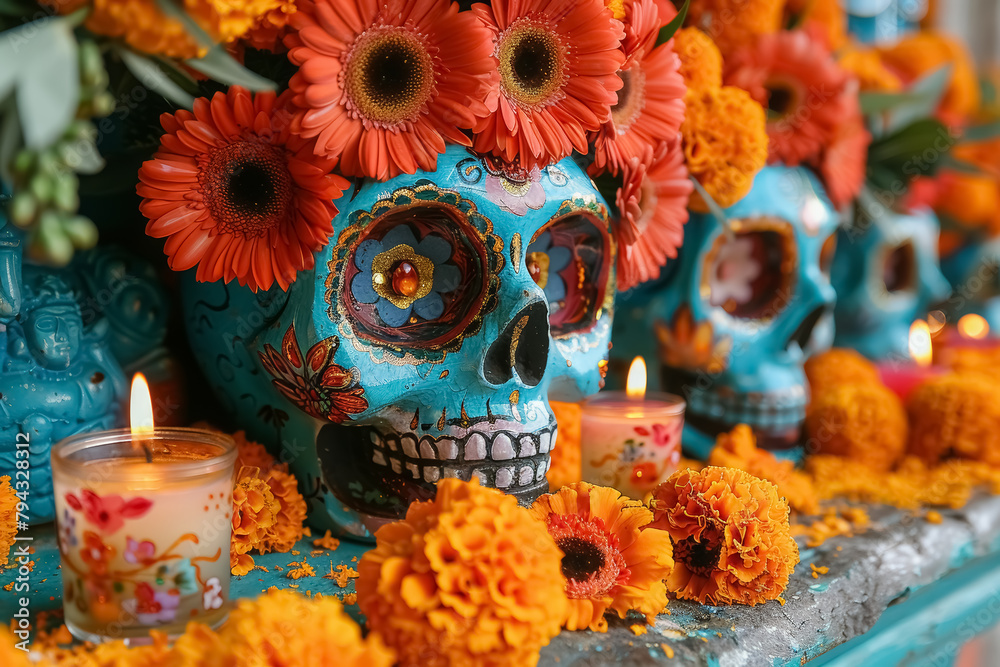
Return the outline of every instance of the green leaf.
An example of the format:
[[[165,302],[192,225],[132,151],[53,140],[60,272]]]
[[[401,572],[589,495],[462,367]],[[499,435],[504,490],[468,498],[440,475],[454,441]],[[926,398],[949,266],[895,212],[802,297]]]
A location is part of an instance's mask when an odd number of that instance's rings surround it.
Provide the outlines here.
[[[35,4],[24,0],[0,0],[0,15],[16,16],[19,17],[29,16],[38,9]]]
[[[199,46],[205,48],[210,48],[217,43],[182,7],[169,0],[156,0],[157,7],[166,15],[180,22],[183,26],[187,34],[192,37]]]
[[[673,38],[676,33],[681,27],[686,19],[688,12],[691,0],[685,0],[684,4],[678,12],[674,19],[660,29],[656,42],[656,46],[666,43]]]
[[[39,149],[49,146],[59,137],[75,116],[79,98],[79,77],[77,63],[78,48],[70,23],[62,18],[47,18],[0,34],[0,99],[15,89],[22,132],[26,145],[32,148]]]
[[[888,93],[880,92],[861,92],[859,96],[862,113],[868,115],[892,110],[907,104],[919,103],[922,99],[920,95],[909,92]]]
[[[202,58],[186,60],[186,64],[198,71],[227,86],[240,85],[252,91],[274,90],[278,87],[274,82],[247,69],[233,58],[226,49],[218,45],[209,50],[207,54]]]
[[[916,99],[891,111],[886,127],[890,133],[909,125],[920,119],[930,118],[939,106],[951,79],[952,65],[944,65],[922,77],[913,83],[906,92]]]
[[[9,184],[13,184],[13,177],[10,171],[14,158],[21,146],[22,140],[18,115],[12,99],[9,102],[0,106],[0,180]]]
[[[125,48],[120,48],[119,54],[125,64],[140,83],[160,94],[165,98],[181,107],[189,109],[193,107],[194,97],[186,92],[171,79],[160,67],[157,63],[147,57]]]
[[[962,141],[969,142],[986,141],[1000,136],[1000,121],[994,121],[994,122],[971,127],[965,130],[962,137]]]
[[[889,135],[877,139],[869,146],[867,172],[868,179],[875,187],[895,193],[899,192],[900,186],[905,187],[914,177],[933,173],[941,167],[954,144],[954,140],[946,126],[935,119],[923,118]]]

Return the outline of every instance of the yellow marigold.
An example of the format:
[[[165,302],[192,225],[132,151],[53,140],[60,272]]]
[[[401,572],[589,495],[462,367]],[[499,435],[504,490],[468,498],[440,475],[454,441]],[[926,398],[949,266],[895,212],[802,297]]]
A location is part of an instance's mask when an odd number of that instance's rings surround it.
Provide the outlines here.
[[[727,56],[741,47],[751,45],[758,36],[776,33],[782,28],[783,11],[785,0],[692,0],[688,16],[688,24],[702,28],[710,35],[723,54]]]
[[[896,92],[902,89],[903,84],[899,77],[893,71],[886,67],[878,51],[872,48],[853,45],[845,48],[838,55],[838,62],[842,67],[850,72],[858,79],[860,91],[883,92]]]
[[[28,659],[28,653],[19,649],[15,648],[15,644],[20,641],[6,626],[0,625],[0,665],[4,665],[4,667],[32,667]]]
[[[906,451],[908,425],[905,410],[898,396],[881,384],[870,383],[833,386],[813,398],[806,417],[807,450],[811,453],[828,454],[858,461],[877,471],[890,470]]]
[[[276,589],[254,599],[242,599],[216,634],[202,624],[191,623],[174,648],[175,664],[187,667],[272,667],[276,665],[336,665],[340,667],[390,667],[394,662],[394,655],[375,632],[363,639],[360,627],[344,612],[341,603],[333,596],[306,597],[290,591]]]
[[[937,212],[969,228],[988,228],[993,222],[1000,205],[1000,180],[992,174],[964,173],[950,170],[941,174],[938,179],[939,187],[935,208]]]
[[[949,374],[923,382],[909,397],[907,408],[911,422],[910,452],[931,465],[949,456],[982,461],[993,465],[1000,465],[1000,402],[995,384],[986,376],[967,374]]]
[[[445,479],[439,482],[435,500],[411,503],[405,519],[379,528],[376,534],[376,546],[361,558],[356,586],[359,607],[371,629],[381,634],[389,645],[398,651],[401,666],[461,667],[535,664],[541,647],[557,634],[568,609],[561,572],[562,553],[545,529],[545,525],[518,504],[515,498],[473,482]]]
[[[267,50],[278,53],[286,51],[282,41],[285,35],[289,31],[288,27],[289,17],[297,11],[295,0],[281,0],[278,6],[260,15],[249,30],[242,36],[244,41],[251,47],[262,50]]]
[[[826,389],[848,384],[882,384],[877,366],[854,350],[846,348],[833,348],[825,352],[814,355],[807,360],[804,367],[811,392],[814,397],[824,392]]]
[[[685,100],[687,106],[685,118],[681,128],[684,144],[685,157],[691,174],[695,176],[715,202],[725,209],[744,197],[750,191],[755,176],[767,161],[768,138],[766,128],[766,117],[763,107],[746,91],[735,87],[725,86],[718,89],[707,88],[690,90]],[[703,212],[709,210],[696,191],[691,197],[689,205],[692,210]]]
[[[722,56],[717,46],[707,34],[695,27],[681,28],[674,36],[674,50],[681,60],[680,72],[689,90],[693,88],[704,88],[719,89],[722,84]]]
[[[231,547],[231,560],[238,560],[238,556],[247,554],[251,549],[258,548],[276,521],[281,507],[267,482],[259,478],[256,469],[243,469],[233,492],[232,534]],[[241,570],[246,566],[246,559],[243,559]]]
[[[552,491],[581,480],[582,472],[581,441],[581,406],[576,403],[549,401],[558,426],[558,436],[550,454],[551,460],[546,476]]]
[[[897,72],[907,83],[946,65],[952,65],[951,80],[941,103],[941,110],[961,121],[976,112],[980,103],[980,87],[975,65],[967,49],[961,41],[934,31],[922,31],[909,35],[893,45],[879,49],[884,63]]]
[[[7,565],[8,561],[10,548],[14,543],[17,531],[16,509],[19,500],[14,489],[11,485],[9,476],[2,476],[0,480],[0,565]]]
[[[661,531],[641,530],[653,520],[653,514],[639,502],[628,499],[615,489],[578,482],[551,494],[541,496],[532,507],[532,513],[545,523],[557,546],[563,551],[562,570],[570,603],[565,627],[570,630],[590,629],[603,632],[608,629],[604,613],[610,609],[623,619],[630,610],[644,614],[649,622],[667,603],[665,580],[673,566],[670,536]]]
[[[650,526],[667,531],[673,540],[675,566],[667,582],[668,589],[680,598],[696,600],[704,604],[746,604],[751,606],[778,598],[788,584],[789,577],[799,559],[798,548],[790,533],[788,507],[773,484],[736,469],[710,466],[700,471],[679,470],[654,490],[651,505],[656,520]]]
[[[935,359],[956,373],[986,375],[1000,382],[1000,348],[993,348],[983,349],[956,347],[946,347],[941,349],[941,353],[935,352]]]
[[[815,514],[819,509],[819,502],[814,488],[808,475],[796,469],[794,463],[788,460],[780,460],[769,451],[758,449],[752,429],[747,424],[739,424],[731,432],[719,434],[708,460],[708,465],[720,467],[737,468],[774,484],[793,510],[806,514]]]
[[[136,50],[178,58],[194,58],[205,52],[185,30],[181,22],[164,14],[158,6],[156,0],[93,0],[92,9],[85,22],[85,26],[94,33],[122,39]],[[250,29],[260,16],[281,6],[281,0],[184,0],[183,5],[188,14],[217,42],[227,42],[238,38]],[[47,4],[61,13],[69,13],[84,3],[46,0]]]
[[[303,497],[299,492],[296,478],[292,475],[276,468],[268,473],[266,481],[280,507],[273,526],[266,532],[258,547],[260,553],[265,554],[273,551],[285,553],[291,550],[295,543],[303,537],[307,506]]]

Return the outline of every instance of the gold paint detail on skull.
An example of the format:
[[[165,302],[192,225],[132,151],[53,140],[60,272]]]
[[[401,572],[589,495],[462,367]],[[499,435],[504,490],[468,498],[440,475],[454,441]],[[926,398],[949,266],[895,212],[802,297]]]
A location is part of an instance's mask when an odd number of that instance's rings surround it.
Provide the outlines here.
[[[515,274],[518,274],[521,266],[520,259],[522,244],[522,239],[520,233],[514,233],[511,243],[510,252],[510,258]]]
[[[526,261],[528,265],[534,264],[538,266],[539,272],[537,284],[540,289],[544,289],[547,286],[549,274],[550,260],[549,255],[545,252],[532,252],[527,254]]]
[[[381,252],[372,259],[372,286],[377,295],[386,299],[396,307],[402,309],[409,308],[415,301],[428,295],[431,291],[433,285],[434,265],[432,260],[419,254],[410,246],[406,244],[399,244],[388,250]],[[418,274],[418,286],[416,291],[411,295],[398,294],[392,287],[392,274],[394,270],[401,262],[408,262],[414,266]]]

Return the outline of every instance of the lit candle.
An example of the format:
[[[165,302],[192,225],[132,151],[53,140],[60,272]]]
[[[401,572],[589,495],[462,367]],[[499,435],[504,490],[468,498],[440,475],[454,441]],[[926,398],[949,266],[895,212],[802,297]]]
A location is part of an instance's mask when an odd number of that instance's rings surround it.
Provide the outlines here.
[[[904,401],[914,389],[928,379],[943,374],[941,367],[932,365],[933,351],[930,326],[926,321],[917,320],[911,325],[908,342],[909,360],[880,362],[878,366],[882,382]]]
[[[669,394],[647,394],[645,390],[647,380],[645,363],[642,357],[635,357],[629,372],[625,392],[602,392],[582,402],[581,438],[582,477],[586,482],[615,488],[630,498],[641,499],[676,469],[679,462],[685,403],[680,397]]]
[[[224,621],[228,608],[233,470],[237,452],[231,437],[202,429],[154,428],[150,395],[140,374],[134,378],[130,410],[131,429],[82,434],[65,439],[52,449],[52,462],[66,625],[77,639],[93,641],[146,637],[151,629],[178,636],[191,619],[214,626]]]

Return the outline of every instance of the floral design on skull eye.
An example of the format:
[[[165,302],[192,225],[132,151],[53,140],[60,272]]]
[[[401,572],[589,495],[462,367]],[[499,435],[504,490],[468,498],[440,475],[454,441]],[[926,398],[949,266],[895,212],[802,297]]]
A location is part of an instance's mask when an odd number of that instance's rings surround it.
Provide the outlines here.
[[[543,289],[552,311],[558,310],[560,301],[566,297],[566,283],[559,274],[569,265],[573,257],[572,252],[569,247],[553,244],[551,233],[546,231],[536,238],[529,246],[527,251],[526,262],[529,273],[539,287]]]
[[[735,237],[720,248],[715,269],[709,276],[710,294],[710,303],[714,306],[722,306],[731,300],[738,304],[744,304],[750,301],[754,294],[752,284],[760,275],[763,268],[754,254],[754,244],[750,238]]]
[[[424,320],[435,320],[444,312],[444,302],[441,295],[454,291],[460,283],[461,273],[455,265],[448,262],[452,254],[452,246],[441,236],[429,234],[418,242],[412,230],[406,225],[399,225],[388,232],[382,240],[368,239],[359,244],[354,260],[359,272],[351,281],[351,294],[360,303],[375,304],[379,316],[386,325],[392,327],[402,326],[414,315]]]
[[[347,369],[332,362],[339,345],[339,338],[334,336],[321,340],[311,347],[303,359],[292,323],[284,335],[280,354],[271,344],[265,344],[264,352],[258,352],[262,365],[273,377],[273,385],[289,400],[311,416],[337,423],[341,423],[366,410],[369,404],[364,395],[364,388],[358,385],[358,368]]]

